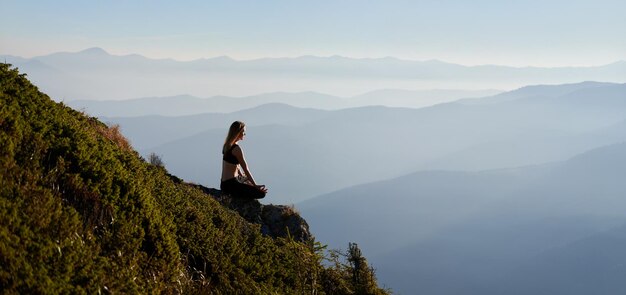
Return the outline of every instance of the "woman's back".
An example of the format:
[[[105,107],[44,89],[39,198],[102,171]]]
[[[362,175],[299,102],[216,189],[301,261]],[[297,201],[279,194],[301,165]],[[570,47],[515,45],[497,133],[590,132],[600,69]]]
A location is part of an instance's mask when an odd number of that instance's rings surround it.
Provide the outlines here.
[[[236,177],[237,169],[240,162],[237,158],[233,153],[236,148],[239,149],[241,148],[235,143],[230,149],[224,152],[223,157],[223,163],[221,181],[225,181]]]

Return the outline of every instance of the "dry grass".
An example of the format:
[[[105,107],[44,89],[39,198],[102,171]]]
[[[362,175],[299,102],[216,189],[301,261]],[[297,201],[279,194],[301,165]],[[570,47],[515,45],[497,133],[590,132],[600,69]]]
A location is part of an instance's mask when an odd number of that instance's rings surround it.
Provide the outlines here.
[[[283,217],[286,218],[296,215],[300,215],[300,213],[296,208],[294,204],[289,204],[291,205],[284,206],[286,207],[282,214]]]
[[[96,124],[95,128],[98,133],[104,137],[108,139],[114,143],[123,150],[127,151],[131,151],[132,147],[129,141],[122,134],[120,130],[120,126],[117,124],[108,127],[105,125],[100,124]]]

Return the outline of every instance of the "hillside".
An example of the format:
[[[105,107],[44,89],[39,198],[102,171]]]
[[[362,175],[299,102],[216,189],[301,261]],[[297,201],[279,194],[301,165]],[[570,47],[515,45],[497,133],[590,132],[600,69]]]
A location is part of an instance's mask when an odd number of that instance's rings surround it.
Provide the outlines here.
[[[36,293],[119,294],[197,293],[216,294],[383,294],[360,252],[353,251],[350,260],[362,262],[359,269],[339,260],[331,267],[323,266],[320,243],[298,242],[288,237],[270,237],[262,234],[259,226],[248,222],[234,212],[225,208],[201,189],[168,174],[164,168],[147,163],[132,148],[116,127],[109,127],[95,119],[53,101],[7,64],[0,64],[0,289],[9,294],[32,294]]]
[[[568,294],[573,295],[596,294],[626,294],[626,284],[623,279],[626,275],[626,254],[623,250],[626,246],[626,226],[620,226],[571,243],[566,245],[549,250],[529,259],[513,271],[497,277],[497,287],[501,292],[514,295],[529,294]],[[510,286],[517,286],[511,289]]]
[[[599,294],[619,294],[626,286],[623,279],[625,258],[623,254],[625,217],[622,210],[626,205],[624,176],[626,172],[626,143],[618,143],[591,150],[564,161],[544,165],[476,172],[438,171],[423,171],[397,178],[343,189],[299,204],[301,211],[321,238],[331,245],[353,239],[364,241],[372,262],[378,266],[381,282],[393,285],[395,290],[401,293],[447,294],[589,294],[593,289]],[[574,282],[580,291],[572,292],[570,282]],[[538,292],[544,285],[549,292]]]

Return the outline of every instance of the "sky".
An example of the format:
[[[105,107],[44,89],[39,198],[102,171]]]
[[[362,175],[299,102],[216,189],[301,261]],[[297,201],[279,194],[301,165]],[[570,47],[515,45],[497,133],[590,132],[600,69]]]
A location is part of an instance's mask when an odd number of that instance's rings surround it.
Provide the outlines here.
[[[158,1],[138,0],[112,1],[24,0],[16,1],[0,0],[0,53],[25,57],[39,56],[61,51],[72,52],[98,46],[115,55],[139,54],[152,58],[172,58],[180,61],[223,56],[241,60],[269,57],[326,56],[337,55],[358,58],[394,57],[411,60],[439,60],[467,65],[493,64],[517,66],[581,66],[602,65],[626,59],[626,0],[528,0],[524,1],[494,0],[463,1],[459,0],[374,1],[356,0],[277,1],[273,0],[247,1]]]

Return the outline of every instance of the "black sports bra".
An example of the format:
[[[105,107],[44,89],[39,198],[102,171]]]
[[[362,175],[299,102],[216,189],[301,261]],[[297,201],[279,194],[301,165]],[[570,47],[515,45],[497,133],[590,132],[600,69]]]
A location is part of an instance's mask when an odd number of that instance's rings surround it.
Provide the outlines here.
[[[239,162],[237,158],[232,154],[232,150],[239,145],[235,144],[233,145],[232,145],[230,149],[223,154],[223,160],[231,164],[239,164]]]

